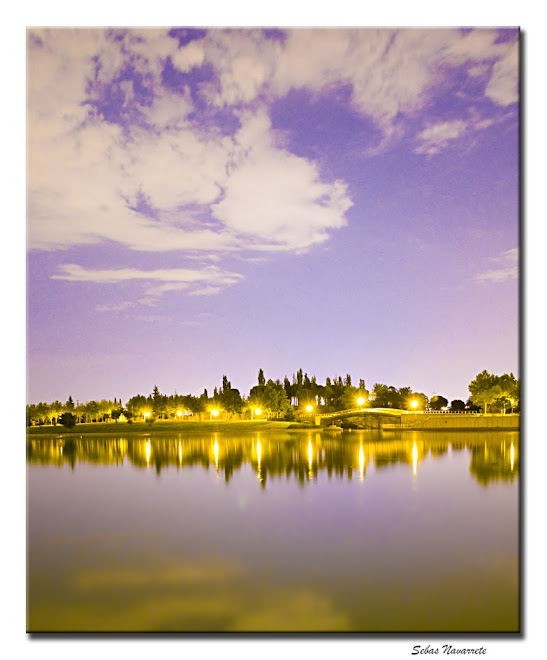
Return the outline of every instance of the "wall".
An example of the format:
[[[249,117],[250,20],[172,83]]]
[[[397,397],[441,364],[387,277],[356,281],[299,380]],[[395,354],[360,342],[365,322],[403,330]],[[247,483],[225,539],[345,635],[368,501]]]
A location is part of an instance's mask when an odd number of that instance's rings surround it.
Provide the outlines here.
[[[477,415],[467,414],[463,415],[447,414],[424,414],[406,414],[401,416],[401,424],[400,428],[419,429],[423,430],[432,429],[438,430],[491,429],[518,430],[520,427],[520,414],[502,415]]]

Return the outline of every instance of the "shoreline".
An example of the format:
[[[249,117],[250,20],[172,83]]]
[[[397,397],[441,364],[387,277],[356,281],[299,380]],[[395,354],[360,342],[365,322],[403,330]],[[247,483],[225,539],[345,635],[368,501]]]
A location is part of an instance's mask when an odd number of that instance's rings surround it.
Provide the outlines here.
[[[133,424],[110,422],[79,424],[69,430],[61,425],[26,427],[26,436],[34,438],[57,436],[114,435],[182,434],[209,432],[218,433],[227,432],[270,431],[280,430],[293,432],[308,431],[334,433],[338,434],[373,430],[388,432],[399,431],[403,432],[414,431],[485,431],[489,432],[508,431],[520,431],[520,415],[516,416],[503,416],[508,422],[503,425],[493,425],[493,417],[473,418],[473,425],[463,424],[468,421],[460,417],[455,424],[448,424],[447,417],[437,420],[443,424],[406,425],[386,424],[379,428],[333,429],[326,426],[311,425],[288,421],[258,420],[176,422],[172,421],[157,421],[151,425],[142,422]],[[431,423],[431,416],[427,421]]]

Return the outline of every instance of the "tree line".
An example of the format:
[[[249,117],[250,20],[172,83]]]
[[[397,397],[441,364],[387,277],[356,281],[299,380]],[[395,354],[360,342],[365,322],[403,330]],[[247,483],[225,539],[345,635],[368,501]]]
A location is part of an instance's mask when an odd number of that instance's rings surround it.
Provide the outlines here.
[[[292,420],[309,405],[322,412],[331,412],[360,407],[415,409],[420,411],[446,409],[456,412],[468,410],[474,412],[505,412],[518,410],[520,399],[520,382],[512,373],[499,376],[483,371],[469,384],[470,397],[466,401],[457,399],[450,402],[441,395],[428,396],[407,386],[398,388],[376,382],[369,391],[362,378],[354,386],[350,373],[345,376],[327,377],[324,384],[320,384],[315,376],[310,376],[300,368],[290,379],[286,376],[283,381],[266,378],[261,368],[258,372],[257,384],[251,388],[247,396],[242,396],[224,374],[221,386],[215,387],[210,396],[206,388],[201,395],[162,394],[156,385],[149,395],[134,395],[124,405],[121,399],[80,402],[74,402],[71,395],[65,403],[59,401],[27,405],[27,425],[61,424],[72,426],[77,423],[115,421],[120,419],[152,422],[157,419],[183,419],[193,415],[204,420],[215,412],[223,419],[265,417]]]

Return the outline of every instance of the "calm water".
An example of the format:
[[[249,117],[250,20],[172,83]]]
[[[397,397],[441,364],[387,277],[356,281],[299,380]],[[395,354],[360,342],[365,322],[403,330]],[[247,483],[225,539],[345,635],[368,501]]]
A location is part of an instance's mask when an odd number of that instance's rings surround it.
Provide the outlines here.
[[[517,631],[519,627],[518,483],[519,479],[519,433],[354,432],[349,433],[277,432],[136,437],[88,436],[74,440],[35,439],[28,443],[28,630],[36,631]]]

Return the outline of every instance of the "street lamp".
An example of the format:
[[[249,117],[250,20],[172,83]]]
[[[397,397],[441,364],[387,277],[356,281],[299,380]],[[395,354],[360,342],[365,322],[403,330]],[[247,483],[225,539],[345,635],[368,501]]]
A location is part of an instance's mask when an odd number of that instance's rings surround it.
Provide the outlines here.
[[[181,410],[178,410],[176,413],[177,417],[180,419],[182,417],[183,413]]]
[[[357,403],[359,406],[363,406],[366,400],[363,396],[359,396],[357,399]]]
[[[147,412],[149,411],[143,413],[143,418],[145,422],[147,418],[151,416],[151,412]]]
[[[219,415],[219,411],[217,409],[213,409],[212,411],[211,409],[211,415],[210,419],[212,420],[213,417],[217,417]]]
[[[313,410],[313,406],[310,404],[308,404],[305,409],[307,411],[305,412],[311,413]]]
[[[419,405],[419,402],[415,399],[410,402],[410,404],[411,408],[415,410],[416,410]]]

